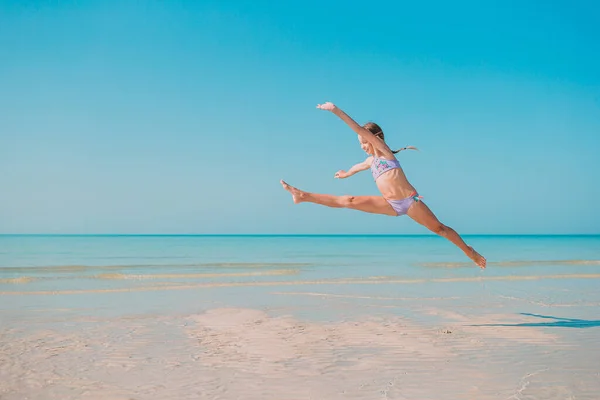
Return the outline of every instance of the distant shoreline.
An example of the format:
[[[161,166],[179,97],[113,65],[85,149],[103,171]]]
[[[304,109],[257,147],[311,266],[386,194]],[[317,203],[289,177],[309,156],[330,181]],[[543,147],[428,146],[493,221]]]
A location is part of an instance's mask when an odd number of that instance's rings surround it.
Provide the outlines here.
[[[327,238],[342,237],[355,238],[378,237],[427,238],[425,237],[438,237],[437,235],[431,234],[148,234],[126,233],[122,234],[116,233],[78,234],[74,233],[66,234],[40,233],[23,233],[19,234],[7,233],[0,233],[0,237],[221,237],[225,238],[230,237],[303,237],[317,238],[320,237]],[[523,237],[548,238],[591,237],[600,237],[600,234],[464,234],[463,237],[498,238],[516,238]]]

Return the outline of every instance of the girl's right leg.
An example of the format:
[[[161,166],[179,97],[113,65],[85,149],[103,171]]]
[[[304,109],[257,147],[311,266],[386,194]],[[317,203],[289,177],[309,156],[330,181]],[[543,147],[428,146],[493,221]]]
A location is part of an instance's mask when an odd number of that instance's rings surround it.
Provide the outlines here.
[[[388,202],[382,196],[337,196],[325,194],[320,194],[305,192],[289,185],[282,180],[281,183],[284,189],[292,194],[294,203],[310,202],[334,208],[344,208],[353,209],[369,213],[379,214],[393,216],[397,216],[396,212]]]
[[[434,233],[446,238],[458,247],[482,269],[486,267],[487,260],[471,247],[467,245],[457,232],[451,228],[441,223],[433,213],[421,200],[412,204],[407,213],[407,215],[418,223],[424,226]]]

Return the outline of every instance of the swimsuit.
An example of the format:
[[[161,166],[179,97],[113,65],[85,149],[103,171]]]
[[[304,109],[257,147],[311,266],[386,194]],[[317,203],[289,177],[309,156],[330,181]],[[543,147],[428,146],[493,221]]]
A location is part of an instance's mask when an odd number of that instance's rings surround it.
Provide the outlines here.
[[[387,201],[397,213],[397,216],[401,216],[406,214],[414,202],[418,202],[422,197],[415,191],[408,197],[403,199],[395,200],[386,199]]]
[[[393,169],[400,168],[400,164],[398,160],[395,159],[391,160],[382,159],[375,156],[371,165],[371,171],[375,181],[383,174],[388,171]],[[415,191],[406,198],[397,200],[392,200],[386,199],[386,200],[396,212],[399,217],[406,214],[408,210],[414,202],[418,202],[422,197]]]

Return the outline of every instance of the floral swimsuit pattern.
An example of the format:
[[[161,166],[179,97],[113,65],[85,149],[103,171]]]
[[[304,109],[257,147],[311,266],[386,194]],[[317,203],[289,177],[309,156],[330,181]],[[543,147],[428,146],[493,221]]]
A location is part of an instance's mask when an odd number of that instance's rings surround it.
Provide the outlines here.
[[[395,200],[386,199],[395,211],[398,216],[405,215],[413,203],[420,201],[423,198],[417,192],[413,192],[407,198]],[[371,165],[371,171],[375,180],[384,173],[395,168],[400,168],[400,163],[396,159],[390,160],[382,159],[375,156]]]

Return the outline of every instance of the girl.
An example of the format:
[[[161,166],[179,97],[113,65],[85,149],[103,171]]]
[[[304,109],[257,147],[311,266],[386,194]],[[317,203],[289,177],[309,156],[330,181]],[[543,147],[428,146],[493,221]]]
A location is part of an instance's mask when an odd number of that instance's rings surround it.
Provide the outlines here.
[[[412,147],[407,147],[393,152],[384,141],[384,135],[381,129],[377,124],[370,122],[361,127],[343,111],[330,102],[316,105],[319,109],[330,111],[339,117],[357,133],[361,147],[369,156],[365,161],[355,165],[347,171],[340,170],[335,174],[335,178],[346,178],[360,171],[370,169],[377,186],[383,196],[338,196],[305,192],[289,185],[281,179],[282,187],[292,194],[294,203],[310,202],[330,207],[355,209],[363,212],[395,216],[407,215],[415,221],[436,234],[446,238],[458,247],[482,269],[486,267],[486,259],[465,243],[461,237],[451,228],[441,223],[432,212],[422,201],[414,187],[410,184],[394,154],[406,149],[416,149]]]

